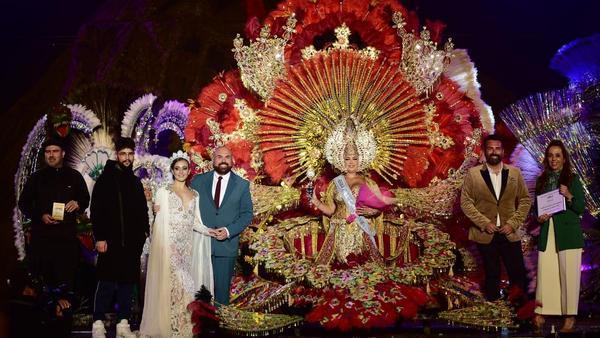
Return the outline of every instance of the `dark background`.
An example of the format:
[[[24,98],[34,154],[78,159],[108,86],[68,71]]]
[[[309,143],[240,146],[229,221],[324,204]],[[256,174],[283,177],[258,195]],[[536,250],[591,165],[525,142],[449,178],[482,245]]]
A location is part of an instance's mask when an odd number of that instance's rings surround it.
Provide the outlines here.
[[[183,101],[192,97],[219,72],[236,66],[230,49],[236,33],[242,33],[246,17],[246,2],[241,0],[164,1],[142,0],[57,0],[53,1],[13,1],[3,3],[0,18],[2,94],[0,98],[1,128],[0,138],[2,154],[0,165],[0,185],[3,196],[0,206],[0,256],[8,262],[14,261],[15,251],[12,242],[12,209],[14,205],[14,178],[21,149],[32,126],[51,107],[67,96],[79,98],[78,102],[92,106],[87,100],[94,94],[94,84],[111,84],[121,89],[95,94],[126,103],[145,91],[151,91],[163,98]],[[564,1],[520,0],[488,1],[474,0],[438,1],[412,0],[403,3],[409,8],[417,10],[420,17],[444,21],[447,25],[445,37],[452,36],[457,48],[466,48],[478,69],[483,98],[497,113],[516,100],[537,92],[565,87],[567,81],[547,66],[557,49],[571,40],[597,33],[600,1]],[[3,282],[11,264],[0,264],[0,277]],[[264,2],[267,10],[274,8],[276,2],[269,0]],[[120,106],[121,114],[127,106]]]

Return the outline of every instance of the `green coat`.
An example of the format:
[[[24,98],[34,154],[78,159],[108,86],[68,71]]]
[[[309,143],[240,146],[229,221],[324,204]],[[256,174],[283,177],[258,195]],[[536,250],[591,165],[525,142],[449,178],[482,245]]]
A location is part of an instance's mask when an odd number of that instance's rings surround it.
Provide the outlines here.
[[[567,207],[565,211],[552,215],[554,226],[555,242],[557,250],[560,251],[571,249],[583,248],[584,244],[583,233],[581,228],[580,219],[585,209],[585,204],[582,184],[578,176],[574,175],[571,185],[569,186],[569,190],[573,196],[571,203],[567,203]],[[540,235],[538,245],[538,251],[545,251],[547,243],[549,224],[549,219],[541,227]]]

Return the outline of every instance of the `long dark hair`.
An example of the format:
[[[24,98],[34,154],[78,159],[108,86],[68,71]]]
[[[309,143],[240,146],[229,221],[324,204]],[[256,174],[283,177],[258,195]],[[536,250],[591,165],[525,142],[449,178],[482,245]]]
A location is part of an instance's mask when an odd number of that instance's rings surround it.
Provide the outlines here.
[[[552,140],[548,145],[545,151],[543,162],[544,169],[542,173],[537,181],[536,188],[536,193],[538,194],[542,193],[547,183],[549,174],[552,170],[549,165],[549,151],[551,147],[559,147],[565,160],[559,179],[559,184],[566,185],[567,187],[572,183],[573,176],[569,153],[567,151],[562,141],[558,140]]]

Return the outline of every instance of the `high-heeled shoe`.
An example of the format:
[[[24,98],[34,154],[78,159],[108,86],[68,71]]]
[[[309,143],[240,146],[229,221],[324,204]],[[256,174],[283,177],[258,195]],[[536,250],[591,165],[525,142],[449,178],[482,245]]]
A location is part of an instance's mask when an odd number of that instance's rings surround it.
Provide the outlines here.
[[[534,319],[533,317],[534,333],[537,335],[543,336],[543,328],[545,323],[545,319],[542,315],[538,314],[535,314]]]
[[[575,316],[569,316],[565,318],[563,327],[558,331],[564,333],[574,332],[575,330]]]

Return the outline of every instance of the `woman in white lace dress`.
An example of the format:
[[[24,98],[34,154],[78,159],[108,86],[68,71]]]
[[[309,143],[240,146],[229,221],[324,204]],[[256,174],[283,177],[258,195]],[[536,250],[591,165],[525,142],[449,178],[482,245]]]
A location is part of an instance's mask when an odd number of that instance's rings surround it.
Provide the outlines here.
[[[142,337],[162,338],[171,337],[193,337],[191,316],[186,306],[193,301],[195,292],[203,285],[213,292],[213,280],[210,253],[210,235],[208,229],[201,223],[197,192],[191,189],[185,184],[190,172],[189,167],[189,157],[184,152],[178,152],[171,157],[171,169],[174,179],[172,184],[157,191],[155,199],[155,208],[156,214],[151,241],[147,272],[144,307],[140,330]]]

